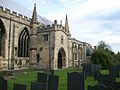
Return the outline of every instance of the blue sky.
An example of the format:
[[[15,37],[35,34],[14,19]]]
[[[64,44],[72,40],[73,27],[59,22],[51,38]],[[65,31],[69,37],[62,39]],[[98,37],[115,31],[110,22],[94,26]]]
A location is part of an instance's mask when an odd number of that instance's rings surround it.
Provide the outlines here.
[[[66,14],[68,15],[70,30],[71,33],[73,38],[75,38],[81,41],[84,41],[89,43],[93,46],[97,45],[98,42],[102,40],[109,44],[114,52],[120,51],[120,0],[12,0],[27,8],[31,10],[33,10],[33,6],[35,2],[37,5],[37,13],[52,21],[57,20],[59,24],[62,19],[64,25],[65,16]]]

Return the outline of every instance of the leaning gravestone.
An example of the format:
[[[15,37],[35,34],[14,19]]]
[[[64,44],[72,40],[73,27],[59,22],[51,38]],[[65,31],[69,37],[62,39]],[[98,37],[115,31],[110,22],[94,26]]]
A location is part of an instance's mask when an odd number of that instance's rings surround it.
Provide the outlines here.
[[[58,90],[59,77],[55,75],[49,75],[48,84],[48,90]]]
[[[37,73],[37,82],[42,83],[47,83],[48,78],[47,77],[49,76],[45,73]]]
[[[85,86],[84,88],[85,84],[85,82],[84,73],[72,72],[73,73],[68,73],[67,78],[67,90],[85,90]]]
[[[13,90],[26,90],[27,86],[26,88],[26,85],[20,84],[14,84],[14,86]]]
[[[46,90],[47,87],[45,86],[48,84],[44,83],[32,82],[31,83],[31,90]]]
[[[0,90],[7,90],[8,86],[7,84],[7,80],[6,80],[2,77],[0,75]]]

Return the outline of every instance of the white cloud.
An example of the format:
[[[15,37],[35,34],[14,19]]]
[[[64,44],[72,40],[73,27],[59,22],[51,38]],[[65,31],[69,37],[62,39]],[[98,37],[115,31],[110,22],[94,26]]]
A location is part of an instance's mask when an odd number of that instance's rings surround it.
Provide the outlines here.
[[[68,14],[69,23],[70,25],[70,29],[72,36],[79,40],[88,42],[89,43],[93,45],[94,45],[98,44],[96,43],[102,40],[106,41],[107,43],[111,45],[115,52],[116,51],[120,50],[120,45],[117,44],[120,44],[120,19],[119,16],[115,16],[115,14],[119,14],[120,13],[115,13],[120,11],[120,0],[60,0],[56,1],[52,0],[45,0],[44,2],[40,2],[44,0],[34,0],[35,3],[36,1],[38,6],[37,9],[39,14],[51,20],[52,21],[56,19],[59,23],[61,19],[62,21],[63,19],[63,24],[64,26],[65,14]],[[31,0],[29,1],[33,2]],[[117,20],[118,18],[119,20]]]

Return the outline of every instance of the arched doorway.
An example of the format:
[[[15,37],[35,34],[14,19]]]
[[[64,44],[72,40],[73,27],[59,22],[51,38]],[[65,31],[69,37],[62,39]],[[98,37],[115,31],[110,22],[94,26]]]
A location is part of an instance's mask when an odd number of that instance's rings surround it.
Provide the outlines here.
[[[5,28],[3,23],[1,19],[0,20],[0,56],[4,57],[5,55]]]
[[[18,57],[29,57],[29,33],[27,28],[25,27],[20,34],[18,44]]]
[[[66,63],[65,62],[66,58],[65,51],[63,48],[60,48],[58,52],[58,68],[62,68],[65,67]]]

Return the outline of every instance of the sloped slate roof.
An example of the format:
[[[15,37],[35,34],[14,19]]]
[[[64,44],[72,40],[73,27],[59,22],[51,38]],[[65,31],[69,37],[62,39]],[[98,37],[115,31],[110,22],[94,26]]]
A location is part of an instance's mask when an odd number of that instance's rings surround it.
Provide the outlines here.
[[[32,16],[32,11],[31,11],[20,5],[11,0],[0,0],[0,6],[1,6],[5,9],[6,8],[11,10],[9,11],[13,11],[18,13],[16,14],[22,14],[20,15],[27,16],[29,18],[33,17]],[[39,15],[37,15],[38,21],[46,25],[51,25],[52,23],[52,22],[45,18]]]

